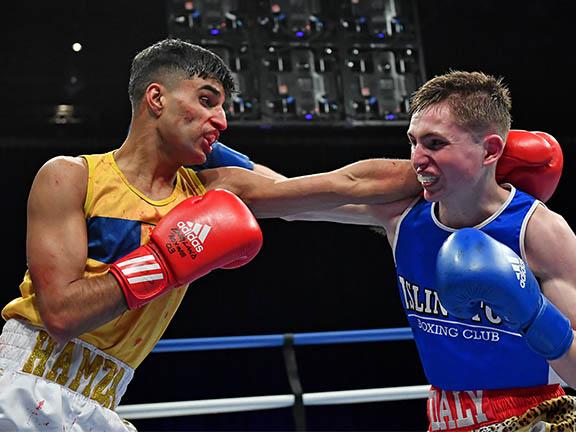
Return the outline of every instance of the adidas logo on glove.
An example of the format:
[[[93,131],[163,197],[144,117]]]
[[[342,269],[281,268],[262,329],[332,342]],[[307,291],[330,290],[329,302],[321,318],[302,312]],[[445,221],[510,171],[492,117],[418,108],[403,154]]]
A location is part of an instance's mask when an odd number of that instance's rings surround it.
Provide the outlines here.
[[[203,244],[209,233],[211,229],[210,225],[205,224],[201,224],[188,221],[187,222],[179,221],[177,225],[181,232],[187,239],[195,249],[198,253],[203,251]]]
[[[513,256],[509,256],[508,261],[511,265],[512,268],[515,273],[517,278],[519,280],[521,288],[525,288],[526,284],[526,270],[524,262],[518,258]]]

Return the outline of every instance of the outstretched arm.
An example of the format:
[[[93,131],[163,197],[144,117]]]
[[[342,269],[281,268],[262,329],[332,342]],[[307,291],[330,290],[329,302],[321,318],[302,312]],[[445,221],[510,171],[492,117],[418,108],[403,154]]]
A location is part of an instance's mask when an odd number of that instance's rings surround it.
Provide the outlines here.
[[[394,227],[388,224],[404,210],[421,190],[411,169],[409,161],[403,160],[395,161],[399,164],[397,178],[387,159],[375,159],[356,163],[330,173],[323,174],[314,180],[319,183],[303,183],[295,179],[288,180],[305,187],[299,191],[301,195],[318,192],[330,182],[334,182],[334,195],[325,195],[318,201],[314,203],[315,207],[311,210],[282,216],[286,220],[312,220],[383,226]],[[551,135],[540,132],[530,132],[515,130],[510,132],[503,155],[498,163],[496,179],[500,182],[509,182],[540,199],[546,201],[553,194],[561,174],[563,157],[560,145]],[[326,198],[326,204],[333,200],[337,201],[344,197],[341,202],[350,203],[361,203],[356,205],[350,204],[328,208],[322,207]],[[406,182],[406,189],[397,189],[402,182]],[[399,191],[406,194],[394,197],[394,193]],[[401,200],[391,205],[390,200],[395,198]],[[314,184],[312,192],[304,189]],[[306,182],[312,181],[307,177]]]
[[[263,218],[283,217],[303,213],[331,209],[348,204],[383,204],[417,196],[422,190],[408,160],[394,159],[371,159],[354,163],[330,172],[278,180],[268,177],[258,175],[248,170],[236,168],[224,168],[201,171],[198,176],[208,189],[225,188],[235,193],[243,199],[257,216]]]

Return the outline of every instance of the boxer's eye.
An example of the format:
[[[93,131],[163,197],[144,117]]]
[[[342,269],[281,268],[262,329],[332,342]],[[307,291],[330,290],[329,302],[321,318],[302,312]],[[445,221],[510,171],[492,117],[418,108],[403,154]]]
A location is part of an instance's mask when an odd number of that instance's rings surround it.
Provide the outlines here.
[[[215,104],[209,96],[202,96],[201,95],[200,100],[203,105],[207,107],[211,107],[215,105]]]
[[[437,150],[443,147],[444,145],[444,141],[438,139],[435,139],[428,141],[425,145],[428,149],[433,150]]]

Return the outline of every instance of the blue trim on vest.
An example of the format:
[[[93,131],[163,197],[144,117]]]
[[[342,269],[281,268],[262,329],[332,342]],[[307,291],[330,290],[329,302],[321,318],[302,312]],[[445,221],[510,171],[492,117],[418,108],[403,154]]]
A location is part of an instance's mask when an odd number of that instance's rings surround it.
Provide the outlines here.
[[[449,315],[441,306],[435,290],[436,259],[439,249],[445,240],[452,232],[437,225],[432,217],[432,203],[421,200],[412,208],[401,222],[395,252],[400,296],[412,330],[426,376],[431,384],[446,390],[498,389],[524,387],[548,384],[549,376],[549,366],[545,359],[537,355],[528,347],[520,334],[506,326],[489,308],[484,308],[475,319],[463,320]],[[517,190],[505,209],[480,230],[510,247],[520,256],[521,229],[524,221],[529,215],[535,198],[529,195]]]
[[[123,219],[117,218],[96,216],[87,219],[88,241],[88,258],[96,260],[108,264],[112,263],[136,249],[141,245],[141,221]]]

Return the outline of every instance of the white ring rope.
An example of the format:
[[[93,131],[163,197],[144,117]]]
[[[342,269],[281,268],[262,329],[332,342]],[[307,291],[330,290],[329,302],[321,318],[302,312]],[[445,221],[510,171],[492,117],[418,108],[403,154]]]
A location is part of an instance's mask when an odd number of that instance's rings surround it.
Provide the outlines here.
[[[121,405],[116,410],[119,415],[129,420],[166,417],[248,411],[283,408],[293,406],[295,401],[294,395],[275,395],[273,396],[263,396],[189,401],[154,403],[130,405]],[[318,405],[329,405],[404,400],[428,398],[430,385],[409,386],[358,390],[322,392],[303,394],[303,401],[305,406]]]
[[[284,395],[262,396],[188,401],[153,403],[129,405],[122,405],[117,408],[117,413],[128,420],[194,415],[263,410],[290,407],[295,404],[295,395]],[[302,394],[303,405],[330,405],[420,399],[428,397],[430,385],[408,386],[344,391],[336,391]],[[153,352],[166,352],[244,348],[275,347],[282,346],[285,340],[285,335],[263,335],[259,336],[249,336],[160,340]],[[312,345],[330,343],[344,343],[409,340],[413,338],[410,328],[391,328],[387,329],[360,330],[312,333],[298,333],[294,335],[294,345]],[[563,387],[567,385],[559,379]]]
[[[233,412],[261,410],[290,407],[295,404],[295,395],[275,395],[273,396],[263,396],[204,400],[122,405],[117,408],[118,414],[127,419],[140,419]],[[427,398],[430,385],[413,386],[345,391],[337,391],[303,394],[303,405],[327,405]],[[285,342],[285,335],[271,335],[160,340],[153,352],[166,352],[247,348],[272,347],[281,347]],[[307,333],[297,333],[293,335],[294,345],[308,345],[363,342],[411,340],[413,336],[410,328],[396,328]]]

